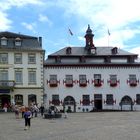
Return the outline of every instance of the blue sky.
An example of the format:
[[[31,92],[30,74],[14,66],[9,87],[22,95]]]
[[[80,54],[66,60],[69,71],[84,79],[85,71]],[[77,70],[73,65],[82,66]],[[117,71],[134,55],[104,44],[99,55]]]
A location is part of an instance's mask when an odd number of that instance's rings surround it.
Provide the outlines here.
[[[39,37],[40,35],[43,39],[43,47],[46,51],[46,55],[47,55],[67,46],[85,46],[85,42],[84,35],[89,23],[95,35],[94,38],[94,46],[114,46],[140,55],[140,15],[139,0],[0,0],[0,31],[7,31],[29,35]],[[68,31],[69,27],[73,33],[71,37]],[[109,44],[108,41],[108,28],[111,34],[109,37]]]

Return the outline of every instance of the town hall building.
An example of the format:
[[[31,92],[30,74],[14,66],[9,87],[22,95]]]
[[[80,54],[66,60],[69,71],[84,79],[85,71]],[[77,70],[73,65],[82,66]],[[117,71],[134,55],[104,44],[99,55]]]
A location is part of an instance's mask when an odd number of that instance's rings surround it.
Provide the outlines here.
[[[44,64],[44,95],[47,106],[52,105],[56,106],[62,110],[67,110],[73,112],[88,112],[94,110],[107,110],[105,109],[114,110],[140,110],[140,63],[136,61],[138,60],[138,55],[121,49],[115,46],[95,46],[93,39],[94,35],[89,25],[85,35],[85,46],[79,47],[71,47],[69,46],[49,55]]]

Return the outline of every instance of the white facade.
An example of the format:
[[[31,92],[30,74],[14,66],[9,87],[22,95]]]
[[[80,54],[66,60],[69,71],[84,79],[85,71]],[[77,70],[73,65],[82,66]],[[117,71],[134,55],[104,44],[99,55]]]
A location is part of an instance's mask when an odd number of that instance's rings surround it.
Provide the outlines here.
[[[44,55],[44,51],[40,45],[41,42],[36,37],[32,37],[19,34],[12,33],[2,32],[0,35],[6,37],[7,40],[9,40],[9,44],[5,45],[1,45],[0,50],[0,61],[1,59],[0,66],[0,106],[2,109],[5,103],[9,105],[12,104],[22,105],[22,104],[26,106],[30,105],[32,102],[41,104],[43,101],[43,95],[44,91],[43,86],[43,67]],[[17,37],[14,36],[19,36],[22,41],[22,45],[20,46],[14,46],[14,45],[10,43]],[[2,61],[5,59],[2,54],[6,54],[7,58],[7,62]],[[5,72],[7,76],[6,77],[2,76],[4,72]],[[11,38],[12,35],[12,40]]]
[[[81,112],[84,108],[86,111],[87,107],[89,111],[93,109],[94,108],[94,95],[97,94],[102,94],[102,109],[111,109],[120,110],[121,108],[119,104],[124,96],[128,96],[134,101],[136,101],[136,94],[140,94],[140,84],[139,84],[135,87],[131,87],[127,81],[128,81],[130,73],[131,74],[135,74],[138,80],[139,78],[140,80],[140,66],[139,68],[131,67],[108,67],[110,68],[104,67],[82,67],[84,68],[78,67],[53,67],[49,68],[46,68],[45,71],[45,90],[47,94],[47,102],[49,106],[49,100],[52,101],[52,95],[55,94],[60,96],[60,101],[64,102],[64,100],[67,96],[71,96],[75,99],[76,105],[76,112]],[[68,74],[72,74],[73,76],[73,80],[76,81],[72,86],[74,87],[66,87],[63,81],[65,79],[65,75],[67,75]],[[51,88],[49,84],[47,84],[47,80],[49,80],[49,75],[57,75],[57,79],[59,82],[57,87],[52,87]],[[103,82],[101,87],[95,87],[93,82],[92,81],[94,78],[94,74],[101,74],[101,75]],[[79,81],[79,75],[80,75],[83,74],[87,76],[87,81],[90,81],[88,82],[86,87],[80,87],[78,82],[77,81]],[[119,81],[116,87],[111,87],[109,83],[108,82],[112,74],[118,75],[117,76],[118,81]],[[89,95],[90,97],[90,101],[93,101],[87,106],[83,106],[82,103],[80,105],[80,100],[82,100],[82,95]],[[108,105],[105,103],[107,94],[111,94],[113,95],[114,103],[113,105]],[[134,110],[140,110],[140,105],[136,105],[136,102],[133,107]],[[127,109],[125,110],[131,109],[129,105],[127,106],[123,106],[123,109]]]
[[[67,47],[60,50],[48,56],[48,58],[44,65],[44,83],[45,93],[47,97],[46,99],[46,103],[48,106],[52,104],[56,105],[62,110],[69,110],[73,112],[79,112],[111,109],[112,110],[140,110],[140,82],[139,84],[140,76],[140,63],[136,62],[137,58],[137,54],[130,53],[126,51],[119,49],[116,47],[95,47],[93,43],[93,36],[92,31],[88,25],[85,37],[86,39],[86,47]]]

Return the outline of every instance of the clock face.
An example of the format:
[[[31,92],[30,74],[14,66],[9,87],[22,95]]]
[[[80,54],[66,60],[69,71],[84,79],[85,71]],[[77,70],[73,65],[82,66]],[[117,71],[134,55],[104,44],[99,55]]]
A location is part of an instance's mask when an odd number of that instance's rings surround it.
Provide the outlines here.
[[[95,54],[95,49],[93,47],[91,50],[91,54]]]

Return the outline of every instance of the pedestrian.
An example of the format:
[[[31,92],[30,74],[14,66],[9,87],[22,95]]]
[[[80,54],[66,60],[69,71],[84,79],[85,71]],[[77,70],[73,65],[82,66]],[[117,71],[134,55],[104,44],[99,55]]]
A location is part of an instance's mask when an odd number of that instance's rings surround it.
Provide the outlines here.
[[[41,104],[40,111],[42,118],[44,114],[44,106],[45,105]]]
[[[26,130],[30,128],[31,124],[31,116],[32,118],[31,112],[27,106],[25,109],[24,116],[25,122],[25,126],[24,130]]]
[[[66,110],[64,110],[64,117],[65,119],[68,118],[68,115]]]
[[[22,105],[20,110],[22,114],[22,118],[24,118],[25,107],[26,106]]]
[[[3,108],[5,113],[6,112],[7,112],[8,105],[6,104],[8,103],[5,103]]]
[[[14,110],[16,119],[19,119],[19,107],[16,105],[15,104]]]

